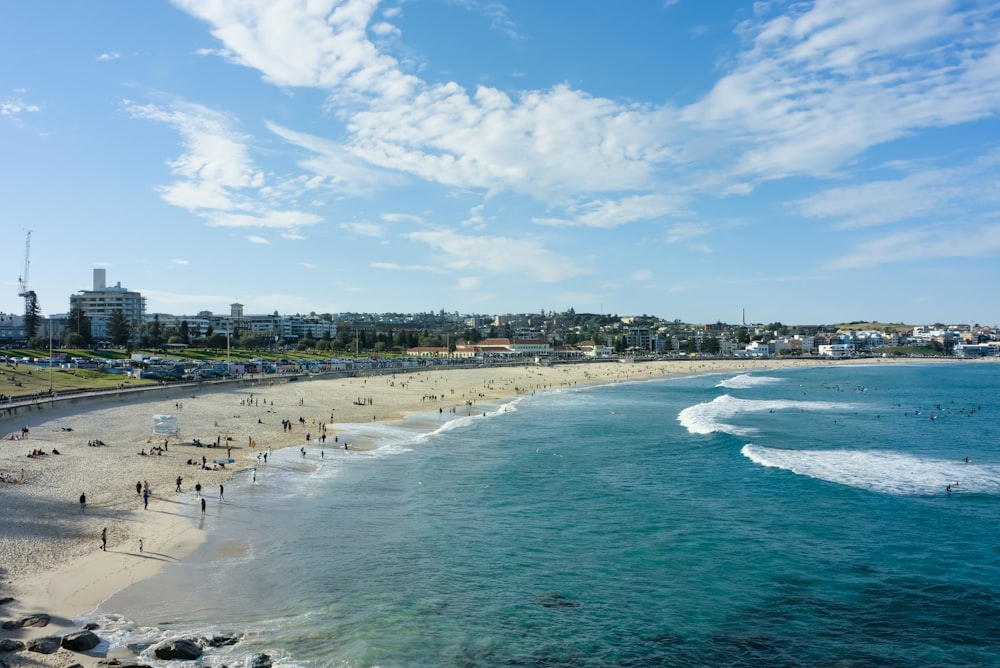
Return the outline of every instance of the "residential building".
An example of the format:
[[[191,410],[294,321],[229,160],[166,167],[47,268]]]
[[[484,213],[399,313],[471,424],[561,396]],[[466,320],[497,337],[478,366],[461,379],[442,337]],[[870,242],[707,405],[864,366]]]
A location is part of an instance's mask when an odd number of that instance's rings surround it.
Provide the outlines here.
[[[125,319],[130,325],[137,336],[145,309],[145,300],[140,293],[127,290],[118,283],[112,287],[106,287],[106,270],[102,268],[93,269],[93,290],[80,290],[76,295],[70,295],[70,310],[79,307],[91,322],[91,334],[94,339],[109,339],[108,324],[111,315],[116,311],[121,311]]]

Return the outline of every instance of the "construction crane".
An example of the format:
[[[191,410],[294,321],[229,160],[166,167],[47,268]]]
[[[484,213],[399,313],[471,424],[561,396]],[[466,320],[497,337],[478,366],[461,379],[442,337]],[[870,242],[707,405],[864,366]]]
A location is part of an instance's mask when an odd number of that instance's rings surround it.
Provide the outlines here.
[[[19,279],[19,289],[18,296],[24,298],[27,304],[35,295],[34,291],[29,289],[29,276],[30,252],[31,230],[28,230],[26,238],[25,249],[24,270],[22,275]]]

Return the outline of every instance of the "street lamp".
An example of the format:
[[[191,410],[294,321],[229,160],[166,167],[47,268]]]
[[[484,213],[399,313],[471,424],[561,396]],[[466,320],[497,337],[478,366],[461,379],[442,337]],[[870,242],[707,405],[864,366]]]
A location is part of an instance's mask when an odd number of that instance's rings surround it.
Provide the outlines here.
[[[52,316],[50,315],[48,319],[49,341],[49,395],[52,396],[53,388],[53,330]]]

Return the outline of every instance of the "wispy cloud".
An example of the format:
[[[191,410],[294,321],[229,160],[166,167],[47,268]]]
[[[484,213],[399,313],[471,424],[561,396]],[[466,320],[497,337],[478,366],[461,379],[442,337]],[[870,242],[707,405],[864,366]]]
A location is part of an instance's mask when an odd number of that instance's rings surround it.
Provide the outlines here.
[[[187,260],[178,258],[174,258],[170,260],[171,264],[177,265],[184,266],[188,265],[189,263]]]
[[[23,97],[24,91],[18,90],[12,95],[6,97],[0,100],[0,116],[16,118],[25,113],[37,113],[41,111],[41,107],[36,104],[26,102]]]
[[[371,265],[373,268],[386,270],[399,271],[412,271],[438,273],[446,273],[439,267],[424,265],[406,265],[388,262],[372,262]]]
[[[902,231],[866,241],[857,245],[852,252],[833,260],[825,265],[828,270],[850,270],[865,269],[892,263],[923,261],[946,258],[962,258],[973,259],[991,257],[1000,253],[1000,223],[973,226],[974,233],[957,233],[949,228],[929,227]]]
[[[951,125],[991,115],[1000,100],[1000,55],[996,40],[996,17],[974,5],[962,10],[949,1],[925,0],[904,3],[874,0],[824,0],[790,5],[758,3],[757,7],[770,15],[740,27],[751,46],[704,99],[684,109],[685,124],[723,134],[730,149],[737,149],[736,172],[768,180],[795,174],[830,175],[868,148],[906,135],[918,129]]]
[[[247,237],[248,241],[254,244],[270,244],[269,240],[263,237],[255,235],[251,235]]]
[[[406,235],[410,240],[425,244],[442,254],[442,264],[455,271],[467,271],[475,269],[493,274],[511,274],[527,276],[542,282],[553,282],[565,280],[581,275],[585,272],[570,258],[553,253],[536,240],[527,238],[463,235],[447,229],[413,232]]]
[[[108,52],[98,55],[96,59],[100,62],[106,62],[116,60],[121,57],[119,53],[111,51],[113,52]]]
[[[349,222],[340,224],[340,228],[350,232],[356,235],[377,238],[383,238],[386,233],[384,227],[378,224],[367,222]]]
[[[166,106],[125,101],[125,109],[131,116],[168,124],[180,133],[185,153],[168,163],[172,174],[178,178],[174,183],[158,187],[164,201],[202,216],[209,225],[223,227],[301,228],[318,224],[323,219],[315,214],[295,210],[275,208],[275,203],[289,196],[282,184],[268,186],[263,172],[255,167],[249,151],[250,137],[236,130],[237,121],[232,117],[200,105],[175,100]]]

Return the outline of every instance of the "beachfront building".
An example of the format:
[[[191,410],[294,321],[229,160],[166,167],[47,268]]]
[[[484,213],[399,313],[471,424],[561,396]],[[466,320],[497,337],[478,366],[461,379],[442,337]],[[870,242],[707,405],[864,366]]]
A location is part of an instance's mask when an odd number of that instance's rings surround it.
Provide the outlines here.
[[[855,356],[856,348],[853,343],[831,343],[818,346],[817,351],[818,355],[822,357],[828,357],[836,359],[846,358]]]
[[[145,300],[140,293],[131,291],[121,286],[120,282],[110,288],[106,284],[106,270],[102,268],[93,269],[93,288],[89,290],[82,290],[70,297],[70,311],[78,307],[91,322],[91,333],[94,339],[109,339],[108,323],[114,311],[121,311],[126,321],[131,327],[133,332],[138,332],[142,323],[145,310]]]
[[[24,315],[10,314],[0,313],[0,342],[7,343],[17,343],[27,340],[27,329]]]

